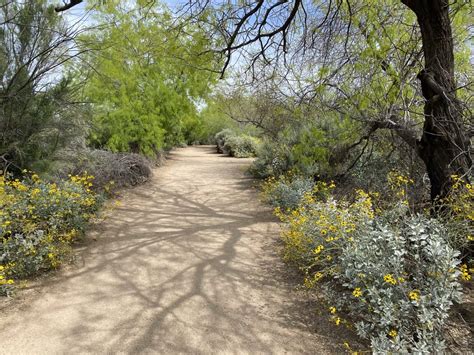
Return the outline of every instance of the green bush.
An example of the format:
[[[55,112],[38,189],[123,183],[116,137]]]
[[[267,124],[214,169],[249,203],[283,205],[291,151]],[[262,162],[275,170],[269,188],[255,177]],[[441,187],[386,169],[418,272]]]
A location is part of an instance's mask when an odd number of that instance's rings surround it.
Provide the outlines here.
[[[255,156],[259,147],[260,143],[258,139],[254,137],[244,134],[238,134],[233,131],[229,129],[224,129],[215,135],[215,140],[217,147],[217,153],[229,154],[231,156],[239,158],[244,158],[251,157]]]
[[[465,265],[459,267],[459,254],[446,239],[448,231],[440,221],[427,216],[410,213],[405,193],[399,195],[400,201],[381,211],[373,204],[376,196],[359,190],[353,202],[336,200],[328,194],[329,184],[316,186],[329,197],[318,199],[312,191],[305,194],[298,207],[286,215],[278,208],[275,213],[288,224],[282,235],[285,245],[284,258],[295,265],[306,274],[304,285],[309,289],[318,284],[331,304],[329,310],[331,319],[338,325],[343,324],[354,326],[360,336],[370,340],[373,352],[416,353],[438,352],[444,349],[443,330],[451,306],[460,299],[460,278],[468,280],[470,276]]]
[[[291,143],[288,143],[283,140],[279,142],[275,142],[268,140],[264,140],[257,150],[257,159],[252,164],[249,170],[251,174],[257,178],[277,177],[283,175],[291,170],[295,168],[294,158],[291,149]]]
[[[41,180],[37,175],[33,174],[30,178],[10,180],[0,177],[0,287],[0,293],[5,294],[10,294],[15,281],[36,274],[41,271],[58,267],[65,260],[69,257],[72,243],[84,230],[89,220],[97,210],[100,200],[99,196],[91,190],[93,177],[89,175],[81,176],[71,176],[69,180],[58,183],[52,183]]]
[[[227,140],[231,137],[235,136],[235,132],[229,129],[224,129],[216,134],[214,138],[215,138],[215,142],[217,146],[217,152],[223,154],[229,154],[229,151],[225,149],[225,144]]]
[[[300,204],[305,194],[312,191],[314,186],[314,180],[307,178],[298,176],[298,177],[282,176],[278,179],[272,178],[268,179],[262,186],[262,195],[265,202],[276,208],[278,208],[283,211],[295,210]]]
[[[243,158],[254,157],[258,148],[259,142],[256,138],[246,135],[241,135],[239,136],[231,136],[226,139],[223,150],[227,152],[231,156],[238,158]]]

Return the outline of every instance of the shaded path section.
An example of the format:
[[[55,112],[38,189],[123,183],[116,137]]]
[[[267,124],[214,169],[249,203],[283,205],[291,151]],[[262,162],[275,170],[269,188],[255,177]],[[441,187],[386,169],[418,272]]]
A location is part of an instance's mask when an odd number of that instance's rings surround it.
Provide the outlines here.
[[[156,171],[151,183],[126,192],[122,198],[122,204],[89,237],[96,238],[80,251],[75,265],[61,272],[50,284],[42,285],[25,299],[23,307],[0,316],[1,341],[0,354],[92,353],[231,354],[316,354],[342,352],[334,342],[334,333],[314,312],[296,291],[278,256],[277,250],[278,226],[268,210],[259,203],[251,180],[243,174],[250,160],[225,157],[214,153],[214,147],[191,147],[174,151],[165,166]]]

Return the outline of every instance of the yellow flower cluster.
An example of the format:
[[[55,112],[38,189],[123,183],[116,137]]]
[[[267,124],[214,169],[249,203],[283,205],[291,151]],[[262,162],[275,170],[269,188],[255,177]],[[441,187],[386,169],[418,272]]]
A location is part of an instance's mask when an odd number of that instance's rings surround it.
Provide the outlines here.
[[[12,285],[14,284],[14,280],[6,277],[7,269],[5,266],[1,265],[0,266],[0,288],[5,285]]]
[[[462,280],[467,281],[471,280],[471,278],[472,278],[468,268],[466,264],[461,264],[459,268],[461,272],[461,276]]]
[[[414,291],[409,292],[408,296],[410,300],[414,301],[418,301],[420,299],[420,295],[418,291],[416,290],[412,290]]]
[[[392,274],[386,274],[384,277],[384,281],[387,283],[394,285],[397,283],[396,279],[394,278]]]
[[[0,237],[5,243],[9,243],[11,237],[26,235],[41,231],[42,238],[40,243],[28,250],[22,251],[24,257],[44,255],[44,264],[42,268],[48,267],[53,268],[59,266],[64,255],[70,248],[69,244],[78,235],[80,230],[95,211],[98,203],[96,194],[91,190],[93,178],[91,175],[71,176],[68,181],[53,183],[44,181],[36,174],[25,172],[26,176],[22,182],[18,179],[10,179],[0,176]],[[22,263],[19,259],[17,264],[12,263],[13,266],[8,268],[11,279],[6,279],[5,275],[1,274],[1,283],[13,283],[18,268],[24,275],[26,262],[20,267]],[[2,266],[2,272],[6,271],[8,266]],[[41,252],[34,248],[43,248]]]
[[[394,192],[396,197],[402,199],[403,203],[408,204],[407,195],[407,191],[410,185],[414,185],[414,180],[410,178],[402,173],[398,171],[390,171],[387,177],[388,183],[392,192]]]
[[[398,334],[397,330],[393,329],[392,328],[388,334],[390,337],[395,338]]]
[[[360,287],[358,287],[354,289],[352,293],[354,297],[359,298],[357,297],[361,297],[363,293]]]
[[[285,243],[284,259],[297,264],[304,270],[308,268],[323,275],[333,275],[337,266],[337,258],[344,244],[353,242],[353,236],[359,225],[373,219],[375,215],[372,199],[373,195],[360,190],[356,191],[356,199],[353,203],[343,202],[338,202],[330,197],[325,200],[315,199],[316,193],[330,195],[329,191],[334,188],[334,183],[319,182],[311,192],[305,194],[299,207],[289,213],[285,213],[277,207],[274,212],[282,221],[287,222],[287,227],[283,230],[282,237]],[[312,287],[321,277],[316,277],[312,274],[307,276],[305,283],[306,287]]]

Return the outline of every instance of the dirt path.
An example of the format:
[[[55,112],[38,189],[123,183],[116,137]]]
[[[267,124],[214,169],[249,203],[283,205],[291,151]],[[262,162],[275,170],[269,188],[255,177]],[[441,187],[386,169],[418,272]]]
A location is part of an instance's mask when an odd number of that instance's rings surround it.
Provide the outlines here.
[[[295,289],[295,283],[280,262],[277,241],[279,228],[268,209],[259,203],[251,180],[243,173],[250,161],[230,158],[215,154],[213,147],[194,147],[175,150],[165,166],[157,170],[151,183],[129,191],[122,198],[122,203],[95,233],[98,241],[92,241],[80,251],[76,264],[33,290],[28,290],[14,302],[22,304],[13,311],[4,312],[0,317],[0,354],[92,353],[229,354],[261,354],[340,353],[343,340],[323,318],[314,315],[314,309]]]

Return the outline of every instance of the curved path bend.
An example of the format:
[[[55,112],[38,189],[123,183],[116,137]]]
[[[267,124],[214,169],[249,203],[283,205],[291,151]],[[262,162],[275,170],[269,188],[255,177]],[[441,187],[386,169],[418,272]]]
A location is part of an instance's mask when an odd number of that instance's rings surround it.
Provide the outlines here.
[[[317,315],[315,304],[294,288],[297,282],[281,261],[278,254],[279,227],[268,209],[260,204],[251,180],[244,174],[250,160],[229,158],[214,153],[214,147],[202,146],[174,150],[165,166],[155,170],[153,181],[125,192],[120,205],[88,236],[86,245],[79,249],[75,264],[40,282],[36,282],[0,311],[0,354],[68,354],[91,353],[104,354],[127,353],[174,354],[309,354],[342,353],[343,332],[328,324],[323,314]]]

